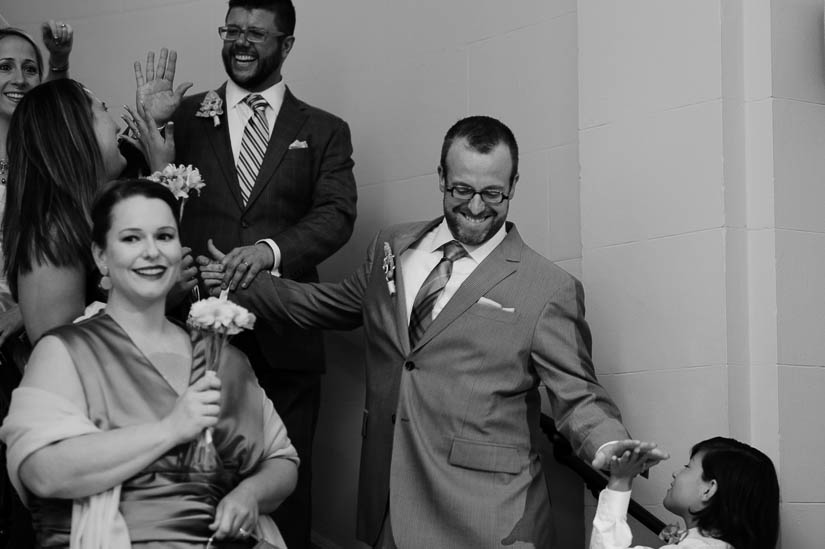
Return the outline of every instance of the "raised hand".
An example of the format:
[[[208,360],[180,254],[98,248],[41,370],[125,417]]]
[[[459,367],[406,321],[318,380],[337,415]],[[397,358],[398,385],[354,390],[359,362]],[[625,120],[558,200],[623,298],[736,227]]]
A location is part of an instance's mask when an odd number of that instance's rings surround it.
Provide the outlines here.
[[[641,447],[645,457],[645,462],[646,468],[650,468],[660,462],[669,459],[670,455],[666,452],[657,448],[656,443],[627,439],[629,440],[616,441],[606,444],[598,451],[591,464],[593,468],[600,470],[607,469],[612,459],[621,457],[627,451],[633,451]]]
[[[189,82],[183,83],[173,90],[177,55],[175,50],[168,50],[162,47],[158,58],[157,65],[155,65],[155,54],[152,50],[147,53],[145,75],[139,61],[135,61],[134,68],[136,83],[136,104],[142,104],[154,120],[160,124],[165,124],[172,116],[179,105],[185,93],[193,84]]]
[[[73,30],[70,25],[61,21],[49,20],[41,24],[42,39],[45,46],[49,53],[49,66],[58,68],[67,67],[69,58],[73,45]]]
[[[143,104],[139,103],[134,109],[124,105],[127,114],[120,116],[129,128],[130,132],[122,134],[120,138],[130,143],[142,152],[149,166],[152,171],[159,171],[174,161],[175,152],[174,131],[174,122],[168,122],[163,135],[158,128],[156,121]]]

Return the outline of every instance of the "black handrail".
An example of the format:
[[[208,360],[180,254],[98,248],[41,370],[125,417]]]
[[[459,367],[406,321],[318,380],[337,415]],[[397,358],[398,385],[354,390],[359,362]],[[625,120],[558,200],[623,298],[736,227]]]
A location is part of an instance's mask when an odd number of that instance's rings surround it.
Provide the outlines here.
[[[573,470],[584,482],[586,487],[596,499],[607,484],[607,478],[584,461],[575,455],[569,442],[556,428],[553,418],[541,413],[540,426],[542,430],[553,445],[553,453],[555,460]],[[661,520],[639,504],[635,500],[631,499],[628,510],[628,514],[633,517],[643,526],[655,534],[659,534],[666,525]]]

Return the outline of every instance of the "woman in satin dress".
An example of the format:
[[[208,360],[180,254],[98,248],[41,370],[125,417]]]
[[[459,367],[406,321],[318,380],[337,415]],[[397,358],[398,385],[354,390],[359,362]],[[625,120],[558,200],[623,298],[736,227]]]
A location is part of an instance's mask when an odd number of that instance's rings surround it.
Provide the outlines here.
[[[223,354],[217,376],[204,375],[204,340],[165,316],[165,297],[178,279],[182,253],[178,235],[177,204],[171,193],[159,184],[145,180],[121,180],[105,186],[92,207],[94,263],[112,287],[105,310],[89,319],[48,331],[34,349],[20,387],[14,392],[10,413],[0,432],[0,437],[8,445],[9,471],[16,488],[32,511],[38,547],[52,547],[172,549],[204,548],[210,538],[215,549],[252,547],[247,535],[255,531],[260,517],[272,512],[295,487],[298,457],[275,410],[259,386],[245,356],[230,345]],[[190,444],[206,428],[212,426],[220,463],[213,471],[198,471],[189,464],[186,455]]]

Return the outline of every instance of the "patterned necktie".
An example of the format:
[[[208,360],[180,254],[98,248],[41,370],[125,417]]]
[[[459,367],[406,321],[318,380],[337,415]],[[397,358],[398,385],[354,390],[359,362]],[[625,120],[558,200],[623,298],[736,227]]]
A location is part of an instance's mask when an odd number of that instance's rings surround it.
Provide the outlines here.
[[[443,257],[426,278],[414,301],[409,324],[409,335],[411,347],[415,345],[433,321],[433,308],[438,298],[443,291],[452,273],[453,262],[469,255],[463,246],[454,239],[443,246]]]
[[[269,134],[265,111],[268,103],[260,94],[250,94],[244,98],[243,102],[250,106],[254,112],[247,122],[242,139],[240,152],[236,168],[238,175],[241,194],[244,206],[246,205],[251,193],[267,147]]]

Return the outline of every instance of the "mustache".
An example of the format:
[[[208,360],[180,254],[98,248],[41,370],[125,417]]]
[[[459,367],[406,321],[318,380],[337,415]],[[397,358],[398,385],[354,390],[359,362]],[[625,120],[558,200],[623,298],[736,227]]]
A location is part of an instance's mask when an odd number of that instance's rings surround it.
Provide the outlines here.
[[[241,54],[248,54],[257,57],[257,51],[252,47],[246,47],[234,45],[229,50],[230,55]]]

